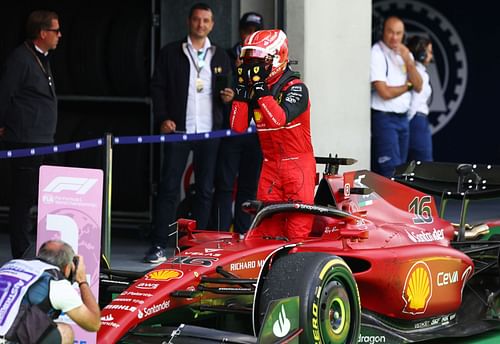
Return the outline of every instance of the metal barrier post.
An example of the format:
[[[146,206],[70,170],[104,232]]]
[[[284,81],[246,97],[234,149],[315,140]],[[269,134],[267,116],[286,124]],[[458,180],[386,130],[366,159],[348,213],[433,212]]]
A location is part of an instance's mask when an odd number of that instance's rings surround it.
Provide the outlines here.
[[[108,261],[109,265],[111,262],[111,247],[111,209],[112,175],[112,153],[113,135],[110,133],[106,133],[105,138],[106,141],[105,146],[104,179],[103,212],[103,231],[102,250],[104,255]]]

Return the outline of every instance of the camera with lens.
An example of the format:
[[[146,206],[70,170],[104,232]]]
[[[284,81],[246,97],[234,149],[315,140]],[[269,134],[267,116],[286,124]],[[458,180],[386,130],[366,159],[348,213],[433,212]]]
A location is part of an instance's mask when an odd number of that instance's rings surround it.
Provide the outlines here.
[[[67,279],[69,280],[71,284],[75,283],[76,279],[76,272],[78,268],[79,261],[79,257],[75,255],[73,258],[74,269],[72,269]]]

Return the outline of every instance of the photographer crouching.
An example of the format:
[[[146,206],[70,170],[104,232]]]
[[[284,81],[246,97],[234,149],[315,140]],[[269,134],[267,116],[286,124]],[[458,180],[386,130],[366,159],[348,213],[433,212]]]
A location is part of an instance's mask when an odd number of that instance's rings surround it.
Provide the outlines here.
[[[8,262],[0,268],[0,343],[39,343],[43,344],[54,343],[73,343],[74,334],[70,325],[54,321],[62,311],[70,317],[75,323],[87,331],[96,332],[100,327],[100,309],[86,279],[86,273],[85,264],[82,256],[77,256],[68,244],[59,240],[50,240],[42,244],[37,257],[32,260],[15,259]],[[72,283],[78,283],[81,297],[73,287]]]

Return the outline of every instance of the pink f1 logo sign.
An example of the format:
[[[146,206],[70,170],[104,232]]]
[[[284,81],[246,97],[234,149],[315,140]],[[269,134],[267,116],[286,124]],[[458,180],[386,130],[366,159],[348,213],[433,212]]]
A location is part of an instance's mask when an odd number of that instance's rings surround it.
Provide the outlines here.
[[[101,228],[103,184],[103,174],[101,170],[52,166],[42,166],[40,169],[37,232],[37,251],[43,242],[52,239],[60,239],[70,244],[76,253],[84,257],[88,281],[94,295],[98,300],[99,284],[99,270],[101,251]],[[62,315],[59,319],[72,325],[75,332],[75,342],[96,343],[96,334],[84,331],[71,321],[68,316]]]

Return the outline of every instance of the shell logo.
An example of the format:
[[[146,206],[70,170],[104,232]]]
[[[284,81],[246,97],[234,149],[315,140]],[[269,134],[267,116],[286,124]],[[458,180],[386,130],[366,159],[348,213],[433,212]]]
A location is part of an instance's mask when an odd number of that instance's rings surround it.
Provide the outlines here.
[[[407,275],[403,292],[402,297],[405,302],[405,306],[402,313],[415,314],[421,314],[425,312],[432,295],[432,283],[430,270],[426,263],[419,261],[412,266]]]
[[[258,123],[262,121],[262,115],[260,111],[258,110],[254,110],[254,118],[256,123]]]
[[[161,270],[156,270],[149,273],[145,275],[146,280],[164,281],[168,281],[174,279],[179,279],[183,276],[183,272],[179,270],[173,269],[159,269]]]

